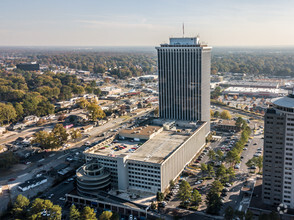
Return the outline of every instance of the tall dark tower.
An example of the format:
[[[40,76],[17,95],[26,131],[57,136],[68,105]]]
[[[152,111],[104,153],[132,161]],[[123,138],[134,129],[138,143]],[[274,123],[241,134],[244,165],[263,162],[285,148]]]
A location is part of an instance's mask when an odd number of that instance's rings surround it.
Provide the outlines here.
[[[170,44],[161,44],[160,47],[156,47],[158,54],[159,89],[159,115],[161,118],[170,119],[192,121],[206,121],[210,125],[210,79],[211,57],[211,47],[207,47],[207,45],[200,45],[198,37],[192,38],[182,37],[184,38],[170,38]],[[211,126],[208,126],[207,134],[209,131]]]

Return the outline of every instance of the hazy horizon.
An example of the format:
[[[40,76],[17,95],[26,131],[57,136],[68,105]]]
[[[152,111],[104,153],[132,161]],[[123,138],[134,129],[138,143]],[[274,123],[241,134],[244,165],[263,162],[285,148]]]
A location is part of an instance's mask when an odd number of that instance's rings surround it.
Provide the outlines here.
[[[277,1],[272,0],[248,1],[242,1],[226,0],[222,1],[212,0],[200,0],[196,1],[190,0],[179,1],[173,0],[159,0],[141,1],[129,0],[123,1],[115,0],[105,1],[99,0],[95,1],[89,0],[81,1],[77,0],[49,1],[27,0],[2,0],[0,4],[2,11],[0,15],[0,46],[7,46],[90,46],[154,46],[168,42],[169,37],[182,36],[182,23],[185,22],[185,36],[193,36],[200,35],[200,40],[205,42],[214,47],[221,46],[251,47],[258,46],[294,46],[294,31],[291,27],[294,20],[294,2],[285,0]]]

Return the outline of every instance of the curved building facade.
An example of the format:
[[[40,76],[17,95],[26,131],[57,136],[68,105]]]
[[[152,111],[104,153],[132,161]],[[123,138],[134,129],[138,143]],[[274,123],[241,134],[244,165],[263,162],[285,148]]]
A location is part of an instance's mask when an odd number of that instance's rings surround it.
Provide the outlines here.
[[[95,195],[98,190],[102,190],[110,188],[111,182],[110,172],[106,171],[104,167],[102,167],[97,163],[89,163],[91,164],[86,164],[81,167],[76,171],[77,179],[77,186],[78,194],[82,196],[91,196]]]
[[[267,109],[265,116],[264,146],[263,171],[263,180],[262,195],[264,203],[271,205],[277,206],[282,203],[286,205],[290,208],[294,208],[294,141],[294,95],[289,95],[289,96],[273,99],[272,102],[271,107]]]

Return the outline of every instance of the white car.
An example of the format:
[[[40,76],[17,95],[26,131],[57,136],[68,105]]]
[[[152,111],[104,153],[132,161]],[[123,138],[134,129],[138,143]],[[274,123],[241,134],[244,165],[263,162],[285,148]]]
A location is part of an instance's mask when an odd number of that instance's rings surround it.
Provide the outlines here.
[[[203,181],[204,180],[197,180],[199,181],[195,182],[195,185],[201,184]]]
[[[60,197],[59,200],[64,201],[65,201],[65,198],[64,197]]]
[[[240,164],[237,164],[233,167],[236,169],[240,169]]]

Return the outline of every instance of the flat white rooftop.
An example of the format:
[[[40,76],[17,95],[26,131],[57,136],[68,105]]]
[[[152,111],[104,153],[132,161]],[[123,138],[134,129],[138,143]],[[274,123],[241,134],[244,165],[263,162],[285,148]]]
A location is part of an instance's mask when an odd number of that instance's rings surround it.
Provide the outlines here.
[[[164,130],[152,138],[145,142],[134,142],[130,140],[115,140],[110,144],[106,146],[102,146],[98,150],[95,146],[84,152],[86,153],[104,156],[115,157],[123,157],[127,156],[129,160],[133,160],[145,162],[156,163],[162,163],[169,155],[186,141],[203,123],[198,123],[196,127],[192,128],[175,127],[170,130]]]

